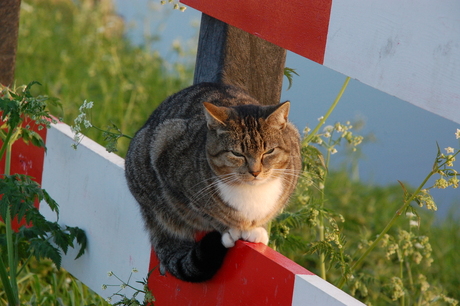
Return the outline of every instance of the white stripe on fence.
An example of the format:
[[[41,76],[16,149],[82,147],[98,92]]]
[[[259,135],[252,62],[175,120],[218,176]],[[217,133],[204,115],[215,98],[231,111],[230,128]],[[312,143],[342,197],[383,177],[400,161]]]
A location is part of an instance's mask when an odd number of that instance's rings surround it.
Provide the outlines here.
[[[60,207],[60,214],[59,223],[71,226],[77,226],[85,230],[88,238],[88,248],[85,254],[80,259],[74,260],[76,252],[70,249],[68,255],[63,258],[63,267],[88,286],[99,294],[105,297],[116,291],[113,287],[103,291],[101,287],[105,284],[121,284],[112,278],[108,278],[107,272],[112,271],[126,282],[133,267],[139,270],[134,276],[140,279],[147,276],[150,258],[150,246],[148,237],[144,229],[137,203],[131,195],[124,179],[124,160],[115,154],[107,152],[104,148],[88,138],[84,138],[76,151],[71,147],[73,135],[68,125],[62,124],[55,124],[48,131],[46,143],[47,151],[44,162],[42,185],[57,202]],[[54,216],[46,205],[42,204],[39,209],[44,215],[54,219]]]

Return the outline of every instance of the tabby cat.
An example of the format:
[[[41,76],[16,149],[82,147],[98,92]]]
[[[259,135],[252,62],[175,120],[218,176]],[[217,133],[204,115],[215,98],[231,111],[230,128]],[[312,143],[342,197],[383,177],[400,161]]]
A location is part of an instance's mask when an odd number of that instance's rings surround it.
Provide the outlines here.
[[[287,102],[272,106],[263,106],[241,89],[229,85],[210,83],[201,83],[185,89],[167,98],[152,114],[146,123],[136,134],[132,140],[126,158],[126,177],[130,190],[138,202],[155,251],[161,264],[160,273],[169,272],[176,277],[185,281],[198,282],[210,279],[220,267],[228,248],[233,246],[238,239],[267,244],[268,236],[264,227],[286,204],[295,187],[301,165],[298,130],[287,120],[290,104]],[[197,234],[208,233],[198,242]]]

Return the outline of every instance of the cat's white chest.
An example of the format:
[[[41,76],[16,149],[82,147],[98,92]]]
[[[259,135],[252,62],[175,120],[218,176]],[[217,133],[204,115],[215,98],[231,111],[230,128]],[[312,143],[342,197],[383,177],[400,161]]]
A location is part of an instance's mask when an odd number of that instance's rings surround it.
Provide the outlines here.
[[[282,190],[282,181],[280,178],[276,178],[265,183],[258,185],[240,184],[242,185],[229,185],[222,182],[217,183],[218,189],[223,200],[238,211],[244,217],[248,220],[258,220],[263,218],[273,211],[278,203]]]

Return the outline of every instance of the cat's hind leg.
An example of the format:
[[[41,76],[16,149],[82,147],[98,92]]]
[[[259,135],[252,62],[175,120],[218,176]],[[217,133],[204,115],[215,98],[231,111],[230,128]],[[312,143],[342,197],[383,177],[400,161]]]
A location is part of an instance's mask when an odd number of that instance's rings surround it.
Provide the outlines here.
[[[160,261],[160,271],[163,275],[166,270],[179,279],[190,282],[202,282],[211,279],[221,266],[223,262],[227,249],[221,243],[221,234],[218,232],[211,232],[198,242],[175,239],[174,237],[170,237],[157,244],[154,248],[157,255]]]

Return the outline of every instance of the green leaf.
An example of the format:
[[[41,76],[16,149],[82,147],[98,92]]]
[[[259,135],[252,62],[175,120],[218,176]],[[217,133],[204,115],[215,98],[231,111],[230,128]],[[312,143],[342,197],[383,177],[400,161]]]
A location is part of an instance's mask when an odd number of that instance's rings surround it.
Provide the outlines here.
[[[68,247],[71,246],[73,247],[73,243],[71,239],[71,235],[65,233],[59,226],[58,229],[54,230],[51,235],[52,235],[53,242],[65,253],[63,254],[67,254]]]
[[[299,76],[299,74],[294,70],[296,69],[285,67],[284,70],[284,74],[287,78],[289,83],[287,90],[289,90],[292,86],[293,79],[293,75],[295,75]]]
[[[45,189],[42,189],[43,194],[43,198],[53,212],[55,212],[58,219],[59,221],[59,206],[57,202],[54,199],[53,200]]]
[[[77,259],[83,255],[84,254],[87,247],[87,238],[85,232],[81,229],[77,227],[68,227],[67,225],[66,230],[70,232],[71,237],[70,238],[72,242],[75,238],[80,246],[80,249],[75,259]]]
[[[25,128],[21,128],[21,137],[26,144],[28,145],[31,139],[31,132],[30,130]]]
[[[38,146],[36,147],[44,148],[46,152],[46,148],[45,143],[42,138],[39,134],[33,131],[30,131],[31,140],[33,145]]]
[[[62,257],[60,253],[59,249],[52,245],[48,240],[44,240],[39,238],[35,238],[30,240],[30,250],[35,257],[39,260],[43,258],[51,259],[58,269],[60,269],[61,265]]]

